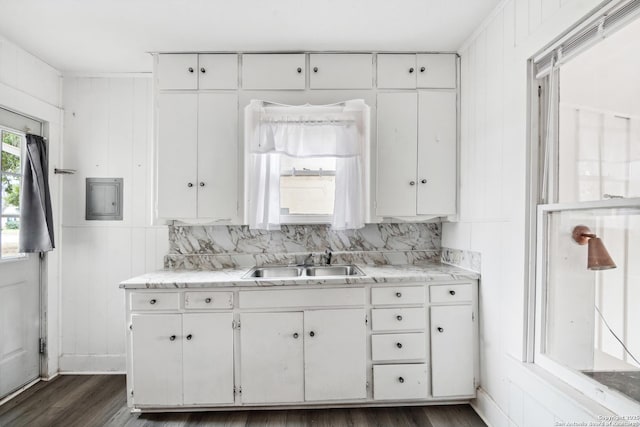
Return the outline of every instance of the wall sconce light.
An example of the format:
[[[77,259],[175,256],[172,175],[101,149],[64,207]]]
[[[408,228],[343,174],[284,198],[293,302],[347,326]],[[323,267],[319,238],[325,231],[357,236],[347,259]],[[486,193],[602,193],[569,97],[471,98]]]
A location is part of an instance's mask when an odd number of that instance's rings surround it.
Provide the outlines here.
[[[616,265],[610,256],[601,239],[596,236],[587,226],[579,225],[573,229],[572,236],[573,240],[580,245],[588,244],[588,257],[587,268],[590,270],[603,270],[616,268]]]

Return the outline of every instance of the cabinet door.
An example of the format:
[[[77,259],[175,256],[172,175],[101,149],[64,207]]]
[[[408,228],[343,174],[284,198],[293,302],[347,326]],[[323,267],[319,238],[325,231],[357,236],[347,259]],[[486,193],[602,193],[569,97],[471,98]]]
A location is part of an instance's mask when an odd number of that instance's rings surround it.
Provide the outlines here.
[[[233,359],[233,331],[232,327],[233,313],[220,313],[183,314],[183,401],[185,405],[222,404],[230,404],[234,402]]]
[[[236,93],[200,93],[198,101],[198,124],[197,167],[198,176],[197,205],[197,217],[206,218],[221,220],[228,220],[235,219],[237,214],[238,174],[238,101]]]
[[[198,97],[196,93],[191,94],[163,93],[158,96],[158,133],[156,182],[157,180],[157,210],[159,218],[193,218],[196,214],[197,182],[197,141]]]
[[[157,71],[158,77],[158,88],[161,90],[169,89],[188,90],[195,90],[198,86],[198,54],[160,54],[158,57]]]
[[[242,85],[243,89],[305,89],[305,54],[243,54],[242,79]]]
[[[457,164],[456,113],[456,92],[420,91],[419,96],[418,153],[417,214],[450,215],[456,213]]]
[[[305,400],[309,401],[343,399],[366,399],[366,341],[365,314],[363,309],[343,309],[334,310],[305,311],[304,316]]]
[[[245,313],[241,315],[241,382],[243,403],[276,403],[299,402],[304,400],[303,355],[303,312],[291,312],[289,313]]]
[[[238,86],[238,54],[199,54],[198,59],[199,89],[236,89]]]
[[[152,405],[157,406],[182,404],[182,327],[180,314],[132,315],[132,368],[134,399],[135,405]]]
[[[371,54],[310,54],[310,89],[368,89],[372,88],[373,82],[372,72],[373,66]]]
[[[416,54],[377,54],[377,87],[384,89],[416,89]]]
[[[419,88],[455,88],[457,79],[456,66],[456,56],[453,54],[417,54],[417,84]]]
[[[377,100],[378,127],[377,156],[377,186],[376,215],[381,216],[416,216],[416,163],[417,141],[417,93],[379,93]]]
[[[472,309],[471,305],[461,305],[457,306],[432,306],[430,314],[431,328],[432,394],[435,397],[460,396],[469,396],[474,394],[474,357]]]

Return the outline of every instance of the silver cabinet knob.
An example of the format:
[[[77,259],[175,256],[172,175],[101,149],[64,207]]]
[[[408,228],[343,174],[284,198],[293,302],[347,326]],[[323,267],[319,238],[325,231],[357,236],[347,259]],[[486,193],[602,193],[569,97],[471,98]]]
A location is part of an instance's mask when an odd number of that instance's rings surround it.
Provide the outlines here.
[[[152,299],[148,302],[152,305],[156,304],[157,300],[156,299]]]
[[[193,73],[194,71],[193,67],[189,67],[188,70],[189,73]]]
[[[206,69],[203,67],[201,68],[200,69],[201,73],[206,73]]]
[[[313,69],[314,73],[317,73],[318,71],[318,67],[314,67]]]
[[[172,335],[169,337],[170,341],[175,341],[176,337],[176,335]]]
[[[445,330],[441,327],[437,327],[437,331],[441,333],[445,332],[443,331]]]
[[[411,181],[410,180],[409,185],[414,186],[416,184],[415,181]]]
[[[193,338],[192,334],[188,334],[186,337],[187,340],[191,340]]]
[[[296,339],[298,339],[299,335],[297,332],[293,334],[293,338]]]
[[[205,303],[209,304],[210,302],[211,304],[212,299],[209,297],[205,299]]]
[[[192,186],[193,188],[193,183],[189,182],[188,184],[187,182],[187,187],[191,188]]]
[[[426,179],[422,179],[421,182],[422,184],[426,184],[427,182],[427,180]]]
[[[409,73],[413,73],[414,72],[414,68],[412,66],[409,70]]]
[[[398,380],[400,383],[404,383],[404,381],[405,381],[403,377],[399,377]]]
[[[396,318],[398,321],[402,321],[403,319],[404,318],[400,315],[397,315]]]
[[[401,349],[403,347],[402,343],[398,343],[400,342],[396,343],[397,348]]]
[[[426,68],[425,67],[421,67],[420,70],[421,74],[422,73],[426,71]]]
[[[312,331],[308,334],[312,337],[316,336],[315,335],[315,332],[313,331]]]
[[[402,297],[402,293],[400,292],[396,292],[396,297],[400,298]]]
[[[456,293],[454,290],[451,290],[449,291],[450,295],[454,296]]]
[[[204,187],[205,185],[205,183],[204,182],[200,182],[199,185],[200,187]]]

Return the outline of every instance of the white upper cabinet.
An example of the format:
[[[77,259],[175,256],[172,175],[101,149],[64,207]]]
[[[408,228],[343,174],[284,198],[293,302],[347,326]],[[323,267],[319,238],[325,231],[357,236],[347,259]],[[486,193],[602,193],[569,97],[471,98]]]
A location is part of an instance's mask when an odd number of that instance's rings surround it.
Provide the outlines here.
[[[270,89],[277,90],[288,90],[305,89],[305,68],[306,61],[305,54],[245,54],[242,58],[243,63],[242,70],[242,88],[252,90]]]
[[[310,54],[310,89],[371,89],[373,86],[373,54]]]
[[[158,85],[158,89],[195,90],[198,86],[198,54],[158,54],[157,71]]]
[[[238,85],[238,54],[200,54],[198,67],[199,81],[199,89],[203,90],[212,89],[237,89]]]
[[[157,63],[158,85],[159,90],[185,90],[208,89],[236,89],[238,78],[238,54],[159,54]]]
[[[416,89],[416,54],[377,54],[377,87],[384,89]]]
[[[457,76],[456,54],[417,54],[417,88],[448,88],[452,89],[456,87]]]

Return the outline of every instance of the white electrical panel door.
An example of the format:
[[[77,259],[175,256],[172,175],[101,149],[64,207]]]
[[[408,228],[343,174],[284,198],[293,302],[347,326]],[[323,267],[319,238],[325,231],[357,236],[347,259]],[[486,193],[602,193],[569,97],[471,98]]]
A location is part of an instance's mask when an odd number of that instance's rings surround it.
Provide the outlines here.
[[[305,333],[304,346],[305,368],[305,400],[310,401],[345,399],[366,399],[366,366],[367,362],[366,343],[366,329],[364,309],[341,309],[339,310],[304,311],[304,325]]]
[[[228,404],[234,403],[233,338],[233,330],[232,325],[233,315],[230,311],[225,313],[209,313],[183,314],[183,332],[182,336],[183,350],[183,405]]]
[[[441,216],[456,214],[457,176],[457,148],[456,93],[452,91],[419,91],[418,147],[417,202],[417,215],[436,215]]]
[[[306,59],[305,54],[246,54],[242,56],[242,89],[277,89],[281,90],[294,89],[304,89],[306,85]]]
[[[158,95],[158,134],[156,181],[157,185],[156,194],[157,217],[170,219],[183,218],[192,218],[196,217],[197,183],[197,145],[198,97],[196,93],[191,94],[177,93],[163,93]]]
[[[431,344],[431,362],[432,393],[433,397],[469,396],[475,394],[474,383],[474,358],[475,352],[474,345],[472,309],[472,305],[453,305],[451,306],[432,306],[430,310]]]
[[[420,88],[448,88],[455,89],[457,78],[456,65],[456,54],[417,54],[417,86]]]
[[[238,54],[199,54],[198,59],[199,90],[217,89],[237,89],[238,85]]]
[[[377,99],[378,132],[377,137],[377,169],[376,216],[416,216],[416,161],[418,128],[417,123],[418,94],[414,92],[403,93],[379,93]]]
[[[417,80],[416,61],[416,54],[377,54],[377,87],[380,89],[415,89]]]
[[[239,147],[238,140],[238,97],[235,93],[199,93],[198,98],[198,105],[197,188],[197,217],[219,220],[232,220],[236,218],[238,205],[238,154]]]
[[[145,314],[132,316],[132,353],[133,399],[136,405],[152,405],[157,406],[182,405],[182,323],[180,314]]]
[[[198,86],[198,54],[159,54],[157,61],[157,82],[159,90],[195,90]]]
[[[373,54],[310,54],[309,76],[311,89],[371,89],[373,86]]]
[[[241,370],[242,402],[246,404],[302,402],[304,398],[303,338],[303,312],[287,312],[285,313],[243,313],[240,317],[241,323],[240,364]]]

